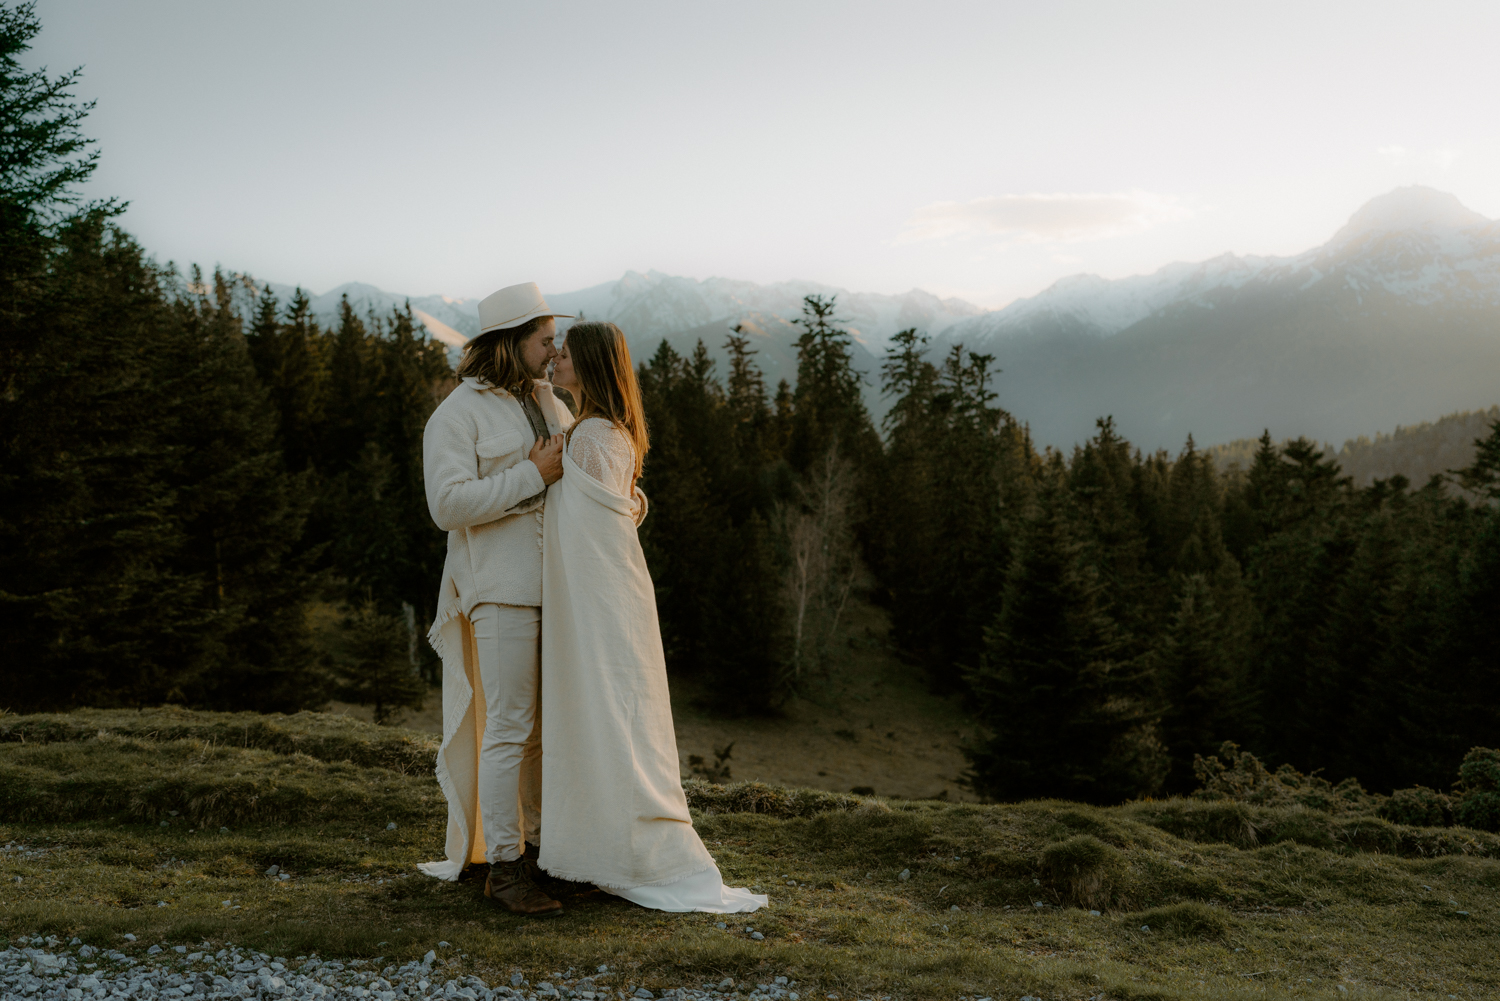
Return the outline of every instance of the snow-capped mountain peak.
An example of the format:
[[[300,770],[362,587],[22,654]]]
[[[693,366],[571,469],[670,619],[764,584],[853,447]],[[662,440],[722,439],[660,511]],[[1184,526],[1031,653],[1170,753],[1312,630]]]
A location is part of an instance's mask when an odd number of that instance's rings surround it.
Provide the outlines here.
[[[1335,233],[1329,244],[1342,244],[1368,234],[1395,231],[1425,231],[1460,230],[1486,225],[1490,220],[1463,205],[1453,194],[1415,185],[1396,189],[1371,199],[1353,214],[1346,225]]]
[[[701,281],[654,271],[627,271],[619,280],[571,293],[547,294],[553,308],[592,319],[616,322],[632,337],[644,334],[663,336],[719,322],[735,323],[756,315],[789,321],[801,316],[804,297],[815,294],[837,299],[837,314],[856,338],[876,351],[898,330],[915,326],[936,334],[962,319],[984,312],[978,307],[958,299],[943,299],[917,288],[899,295],[854,292],[814,282],[790,281],[761,285],[753,282],[715,277]]]
[[[1500,225],[1466,207],[1452,194],[1412,185],[1368,200],[1326,244],[1290,258],[1227,254],[1198,263],[1171,263],[1152,273],[1115,279],[1084,273],[1063,278],[1040,293],[993,311],[916,289],[897,295],[858,293],[806,280],[764,284],[718,277],[700,280],[653,271],[626,271],[619,279],[573,292],[543,291],[558,311],[617,323],[634,339],[674,335],[716,324],[731,325],[756,316],[788,322],[800,316],[805,295],[836,296],[839,316],[863,346],[878,354],[894,332],[913,326],[940,341],[960,341],[980,351],[997,338],[1027,336],[1110,337],[1167,310],[1191,307],[1210,309],[1232,297],[1272,285],[1283,289],[1344,288],[1358,304],[1376,290],[1414,304],[1428,304],[1450,297],[1469,303],[1500,303]],[[408,300],[430,329],[448,344],[477,334],[477,300],[433,294]],[[349,283],[313,299],[313,312],[327,323],[336,320],[340,296],[347,294],[357,312],[387,313],[409,299],[362,283]],[[284,302],[292,290],[280,285],[273,289]]]
[[[815,294],[837,299],[837,314],[856,339],[877,353],[895,332],[913,326],[935,335],[961,320],[983,314],[982,308],[955,298],[942,299],[918,288],[898,295],[855,292],[811,281],[788,281],[765,285],[726,278],[699,280],[650,270],[625,272],[620,279],[572,292],[543,291],[551,307],[563,313],[617,323],[633,338],[658,338],[717,323],[734,324],[753,317],[773,317],[784,322],[801,317],[804,297]],[[478,335],[477,300],[442,295],[406,296],[390,293],[364,283],[348,283],[312,298],[312,311],[325,325],[336,325],[341,297],[346,295],[360,317],[371,311],[384,315],[408,303],[439,340],[451,344],[458,338]],[[272,290],[283,304],[290,300],[293,287],[272,284]]]
[[[1223,255],[1197,264],[1171,263],[1150,274],[1111,280],[1087,273],[1063,278],[1037,295],[950,327],[943,338],[979,348],[999,337],[1071,334],[1107,338],[1169,308],[1196,305],[1206,308],[1246,287],[1283,283],[1306,290],[1337,273],[1342,284],[1356,293],[1376,288],[1416,303],[1429,303],[1448,294],[1500,304],[1500,226],[1464,206],[1454,195],[1417,186],[1397,189],[1367,201],[1325,245],[1289,258]]]

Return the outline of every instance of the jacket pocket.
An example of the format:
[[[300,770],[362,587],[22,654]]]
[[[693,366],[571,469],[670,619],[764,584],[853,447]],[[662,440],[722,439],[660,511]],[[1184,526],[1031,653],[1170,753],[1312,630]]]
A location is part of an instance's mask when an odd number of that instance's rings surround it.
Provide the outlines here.
[[[508,429],[478,441],[475,446],[477,455],[482,459],[496,459],[503,458],[516,451],[521,447],[522,439],[521,433],[514,429]]]

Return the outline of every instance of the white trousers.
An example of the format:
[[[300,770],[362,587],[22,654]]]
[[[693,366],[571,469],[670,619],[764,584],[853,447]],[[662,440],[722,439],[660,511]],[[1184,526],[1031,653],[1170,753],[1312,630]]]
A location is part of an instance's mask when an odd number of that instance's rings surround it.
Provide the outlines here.
[[[470,614],[485,706],[486,725],[480,741],[478,768],[478,792],[486,858],[490,863],[513,861],[521,856],[524,841],[540,845],[541,791],[540,608],[485,603],[476,606]]]

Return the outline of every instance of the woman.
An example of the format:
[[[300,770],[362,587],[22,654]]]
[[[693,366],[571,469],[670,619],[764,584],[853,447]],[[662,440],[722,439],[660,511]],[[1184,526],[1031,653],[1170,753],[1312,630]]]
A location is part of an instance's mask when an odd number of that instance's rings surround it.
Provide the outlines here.
[[[681,782],[654,592],[636,532],[647,502],[636,485],[648,444],[640,393],[623,333],[611,323],[578,323],[569,330],[555,366],[553,383],[571,392],[579,410],[563,452],[563,478],[551,488],[544,518],[542,651],[543,819],[539,867],[555,878],[591,883],[643,906],[670,911],[748,912],[765,905],[768,898],[724,885],[717,866],[693,828]]]

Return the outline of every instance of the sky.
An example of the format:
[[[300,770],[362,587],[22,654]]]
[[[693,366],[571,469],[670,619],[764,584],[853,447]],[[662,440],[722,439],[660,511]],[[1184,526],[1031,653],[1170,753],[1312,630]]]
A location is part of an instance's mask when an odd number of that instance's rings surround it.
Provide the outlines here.
[[[1224,254],[1293,255],[1325,241],[1366,199],[1415,182],[1451,192],[1484,216],[1500,217],[1499,5],[1488,2],[1211,2],[741,3],[269,2],[38,0],[42,28],[27,65],[85,69],[78,96],[98,101],[87,127],[103,154],[89,193],[128,199],[124,225],[161,260],[235,270],[321,292],[351,280],[410,295],[480,296],[522,280],[562,293],[612,280],[629,270],[767,282],[804,278],[858,291],[900,293],[914,287],[996,308],[1081,271],[1115,278]]]

